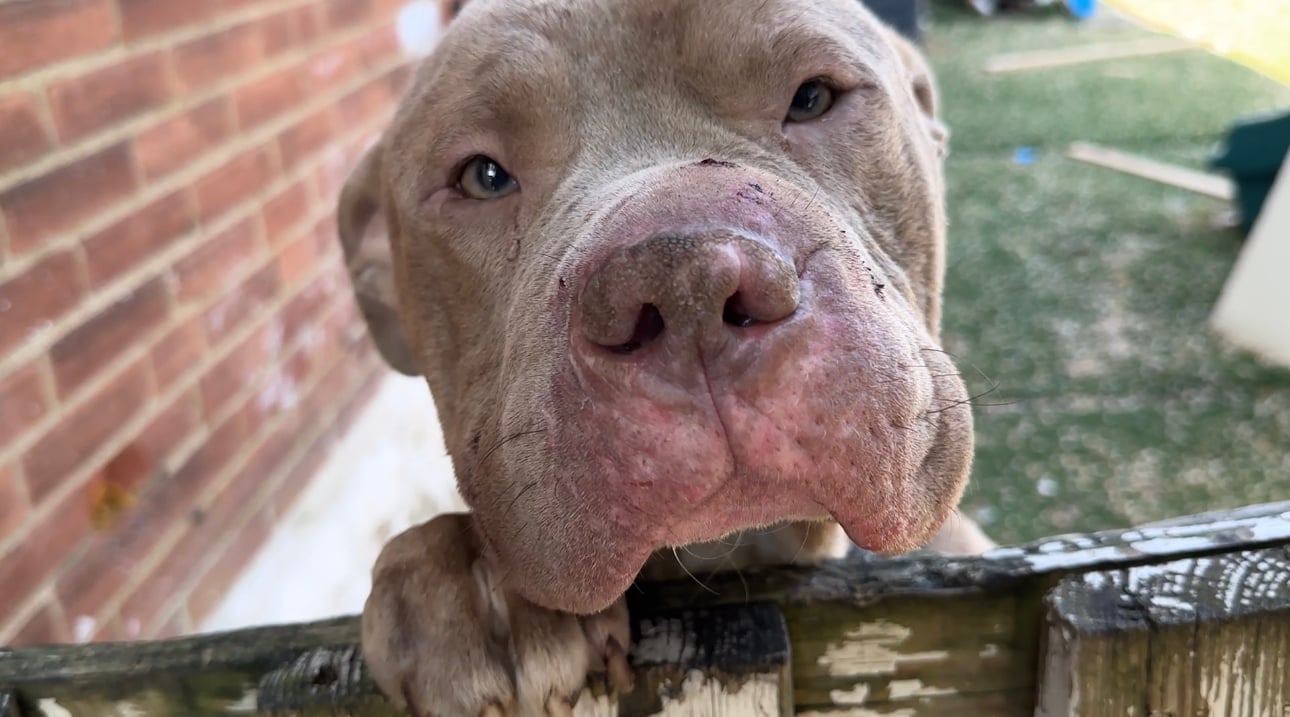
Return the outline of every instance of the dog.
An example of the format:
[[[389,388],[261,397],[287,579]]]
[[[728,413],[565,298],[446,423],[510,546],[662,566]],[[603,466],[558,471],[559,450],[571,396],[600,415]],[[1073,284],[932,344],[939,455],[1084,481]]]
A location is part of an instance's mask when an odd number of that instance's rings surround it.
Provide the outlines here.
[[[338,205],[339,234],[359,306],[381,355],[397,371],[426,378],[469,513],[438,516],[395,537],[381,550],[362,617],[363,654],[379,687],[414,715],[566,715],[590,671],[605,671],[616,689],[630,688],[630,631],[622,594],[635,580],[762,564],[813,563],[841,556],[854,545],[886,555],[926,547],[964,555],[993,545],[956,507],[969,475],[973,437],[968,395],[938,337],[945,244],[942,163],[949,135],[938,118],[935,80],[919,52],[854,0],[476,0],[462,8],[418,70],[390,125],[346,181]]]

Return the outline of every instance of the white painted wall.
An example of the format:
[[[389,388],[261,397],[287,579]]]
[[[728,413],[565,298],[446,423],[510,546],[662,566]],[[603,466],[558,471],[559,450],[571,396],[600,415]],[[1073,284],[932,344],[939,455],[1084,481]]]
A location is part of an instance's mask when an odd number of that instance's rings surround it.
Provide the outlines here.
[[[298,500],[216,610],[198,628],[203,631],[225,630],[258,625],[312,620],[359,612],[370,588],[370,570],[383,544],[396,533],[442,512],[463,510],[430,395],[423,380],[391,374]]]

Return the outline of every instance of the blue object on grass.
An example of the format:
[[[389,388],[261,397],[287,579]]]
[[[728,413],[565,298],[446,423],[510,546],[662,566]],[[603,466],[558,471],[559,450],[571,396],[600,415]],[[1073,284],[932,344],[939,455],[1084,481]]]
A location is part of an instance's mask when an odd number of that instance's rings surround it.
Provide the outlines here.
[[[1013,158],[1013,163],[1020,165],[1031,165],[1035,160],[1035,153],[1033,147],[1019,147],[1014,151]]]
[[[1077,18],[1082,20],[1090,18],[1096,13],[1097,7],[1097,0],[1065,0],[1065,4],[1069,12]]]

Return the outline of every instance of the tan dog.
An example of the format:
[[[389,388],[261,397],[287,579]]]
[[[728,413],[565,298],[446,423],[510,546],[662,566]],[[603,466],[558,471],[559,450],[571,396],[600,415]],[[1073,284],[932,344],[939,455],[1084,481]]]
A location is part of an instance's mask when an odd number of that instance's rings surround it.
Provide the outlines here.
[[[888,554],[933,544],[952,552],[978,552],[991,545],[969,521],[951,517],[967,478],[972,450],[971,416],[963,386],[937,339],[945,245],[940,156],[945,152],[932,79],[918,53],[852,0],[481,0],[467,5],[424,64],[388,131],[348,181],[339,205],[341,234],[359,301],[378,347],[395,369],[428,379],[469,514],[438,517],[391,540],[377,563],[363,621],[364,652],[377,683],[416,715],[565,714],[589,670],[607,670],[619,686],[626,684],[629,632],[622,594],[638,576],[683,574],[676,546],[688,546],[685,570],[839,557],[851,543]]]

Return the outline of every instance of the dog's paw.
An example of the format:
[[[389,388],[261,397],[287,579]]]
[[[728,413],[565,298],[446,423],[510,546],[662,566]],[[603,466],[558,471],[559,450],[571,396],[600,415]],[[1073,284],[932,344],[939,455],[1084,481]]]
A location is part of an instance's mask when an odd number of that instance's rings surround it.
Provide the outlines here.
[[[589,672],[605,672],[614,690],[629,691],[632,677],[626,658],[631,633],[624,601],[590,617],[541,609],[502,587],[483,554],[468,515],[450,513],[402,533],[385,546],[373,570],[373,586],[362,615],[362,643],[366,663],[381,690],[416,717],[513,717],[570,715]]]

